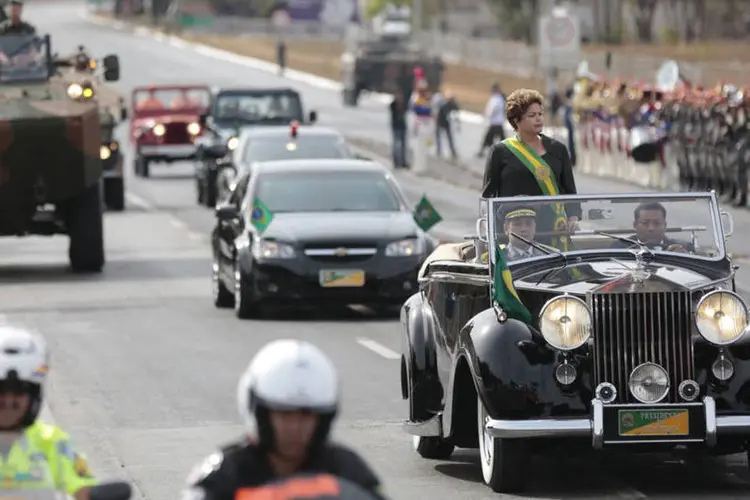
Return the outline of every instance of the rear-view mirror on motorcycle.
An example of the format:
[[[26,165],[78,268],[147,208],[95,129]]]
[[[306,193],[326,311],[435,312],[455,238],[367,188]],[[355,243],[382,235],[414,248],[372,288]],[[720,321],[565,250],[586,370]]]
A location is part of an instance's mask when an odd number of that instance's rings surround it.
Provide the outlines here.
[[[120,70],[119,59],[117,55],[111,54],[103,57],[104,77],[105,81],[118,81],[120,77]]]

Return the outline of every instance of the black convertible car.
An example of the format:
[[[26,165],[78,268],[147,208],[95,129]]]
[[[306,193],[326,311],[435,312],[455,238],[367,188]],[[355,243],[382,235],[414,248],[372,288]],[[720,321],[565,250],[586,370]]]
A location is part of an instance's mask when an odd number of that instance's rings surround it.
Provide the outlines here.
[[[473,242],[438,247],[420,271],[419,290],[402,307],[403,340],[401,365],[402,395],[409,403],[409,418],[404,429],[413,436],[415,450],[424,458],[447,459],[456,447],[479,448],[483,480],[496,492],[520,490],[534,470],[527,465],[530,455],[554,446],[565,446],[566,454],[574,453],[576,445],[626,453],[660,451],[719,455],[745,452],[750,438],[750,345],[747,304],[735,291],[733,267],[724,243],[733,230],[730,215],[720,211],[715,193],[658,194],[638,195],[590,195],[511,198],[486,200],[486,214],[478,222],[479,233]],[[581,221],[566,228],[550,222],[550,218],[580,213]]]
[[[360,304],[375,306],[401,305],[417,288],[417,273],[426,257],[436,246],[436,241],[417,226],[407,201],[389,170],[374,162],[351,159],[317,159],[257,163],[250,172],[241,173],[227,202],[216,207],[217,222],[212,234],[214,303],[218,307],[233,307],[238,318],[258,317],[269,304],[305,305]]]

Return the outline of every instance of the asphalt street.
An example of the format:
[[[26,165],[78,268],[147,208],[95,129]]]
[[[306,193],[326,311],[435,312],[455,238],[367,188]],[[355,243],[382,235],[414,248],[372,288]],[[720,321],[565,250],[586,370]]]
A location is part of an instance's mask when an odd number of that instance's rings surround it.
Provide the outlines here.
[[[238,375],[255,351],[265,342],[282,337],[298,337],[316,343],[333,357],[343,380],[343,409],[334,435],[363,453],[381,476],[393,499],[498,499],[482,484],[476,452],[458,451],[450,462],[424,461],[411,451],[411,440],[399,429],[407,408],[400,398],[398,361],[399,323],[358,309],[321,312],[291,320],[288,315],[260,321],[238,321],[230,312],[214,309],[211,298],[208,235],[213,223],[213,213],[196,205],[190,165],[156,166],[151,179],[134,179],[128,162],[128,206],[126,212],[107,214],[105,223],[108,265],[102,276],[73,278],[66,270],[67,238],[33,238],[0,240],[0,274],[5,320],[39,329],[51,344],[53,361],[48,401],[54,419],[73,434],[92,459],[93,468],[100,476],[133,480],[141,498],[156,500],[175,498],[193,464],[218,445],[241,434],[234,397]],[[357,137],[386,141],[387,133],[384,105],[369,101],[357,110],[343,109],[336,93],[222,61],[192,51],[87,22],[79,17],[80,4],[28,4],[28,19],[52,34],[55,50],[64,53],[83,43],[98,54],[117,53],[121,58],[122,80],[116,87],[124,93],[137,84],[185,82],[264,86],[288,84],[302,91],[309,107],[319,110],[322,125],[337,127]],[[533,484],[524,495],[506,498],[743,498],[750,492],[750,477],[744,457],[696,463],[664,462],[648,457],[537,457]],[[466,187],[458,170],[453,183],[398,173],[402,185],[415,202],[425,191],[443,215],[442,232],[458,238],[473,231],[477,207],[477,191]],[[628,192],[633,188],[590,178],[579,178],[581,192]],[[735,211],[737,253],[743,236],[750,233],[750,212]]]

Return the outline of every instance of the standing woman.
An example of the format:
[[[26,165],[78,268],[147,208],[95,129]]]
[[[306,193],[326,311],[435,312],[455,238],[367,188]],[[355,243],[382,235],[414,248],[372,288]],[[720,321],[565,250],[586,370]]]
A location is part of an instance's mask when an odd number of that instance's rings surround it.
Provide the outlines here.
[[[577,193],[569,154],[565,144],[542,134],[544,111],[543,107],[544,99],[539,92],[529,89],[518,89],[508,96],[505,107],[506,118],[516,133],[515,137],[507,138],[493,147],[486,164],[482,197],[543,196],[569,195]],[[562,204],[552,206],[548,216],[539,216],[538,231],[542,232],[574,230],[580,218],[580,205],[568,203],[567,207]],[[567,238],[551,243],[559,248],[563,245],[567,246]]]

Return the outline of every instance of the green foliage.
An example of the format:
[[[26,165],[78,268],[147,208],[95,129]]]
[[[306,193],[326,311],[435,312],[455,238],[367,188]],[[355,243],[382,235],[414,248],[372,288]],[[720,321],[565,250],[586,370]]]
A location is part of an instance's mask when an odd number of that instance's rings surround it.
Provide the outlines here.
[[[396,6],[412,6],[414,0],[367,0],[365,14],[370,19],[374,17],[384,10],[389,3]]]
[[[537,9],[537,0],[488,0],[491,7],[495,12],[497,16],[501,31],[506,35],[513,39],[522,39],[530,42],[536,20],[535,13]]]

